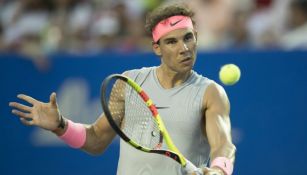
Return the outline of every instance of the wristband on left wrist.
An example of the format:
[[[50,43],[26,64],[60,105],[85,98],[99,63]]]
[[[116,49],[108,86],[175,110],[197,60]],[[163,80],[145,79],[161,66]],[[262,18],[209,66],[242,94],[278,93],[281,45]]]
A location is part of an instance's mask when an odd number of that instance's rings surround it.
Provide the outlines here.
[[[216,157],[216,158],[212,160],[210,167],[210,168],[214,168],[215,167],[223,171],[224,175],[232,175],[233,171],[233,165],[230,159],[226,157]]]

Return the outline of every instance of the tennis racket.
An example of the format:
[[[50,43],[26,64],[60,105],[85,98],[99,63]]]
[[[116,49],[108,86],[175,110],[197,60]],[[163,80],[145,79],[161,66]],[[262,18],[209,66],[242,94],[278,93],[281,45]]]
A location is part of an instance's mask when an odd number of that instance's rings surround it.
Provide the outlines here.
[[[107,77],[103,82],[101,88],[101,101],[105,116],[116,133],[125,141],[135,148],[144,152],[160,154],[171,158],[180,164],[185,169],[187,173],[194,173],[198,175],[203,175],[202,171],[183,156],[174,144],[166,129],[164,124],[153,102],[139,85],[131,79],[125,76],[117,74],[114,74]],[[167,149],[161,149],[163,143],[165,143]]]

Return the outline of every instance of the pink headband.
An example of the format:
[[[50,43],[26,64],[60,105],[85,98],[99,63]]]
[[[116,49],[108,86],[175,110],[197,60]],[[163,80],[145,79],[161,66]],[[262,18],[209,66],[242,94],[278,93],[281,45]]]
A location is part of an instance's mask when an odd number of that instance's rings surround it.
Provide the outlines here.
[[[155,27],[152,33],[153,38],[154,42],[156,42],[164,35],[171,31],[178,29],[187,28],[192,28],[193,30],[193,24],[191,18],[186,16],[172,16],[158,23]]]

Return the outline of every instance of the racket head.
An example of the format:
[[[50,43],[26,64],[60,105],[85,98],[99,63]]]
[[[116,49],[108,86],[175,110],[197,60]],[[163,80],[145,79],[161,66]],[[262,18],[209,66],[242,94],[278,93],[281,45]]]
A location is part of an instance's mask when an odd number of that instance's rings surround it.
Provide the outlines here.
[[[153,118],[151,109],[147,107],[147,106],[143,99],[147,95],[143,93],[139,93],[143,90],[137,85],[133,84],[133,81],[127,77],[122,75],[114,74],[107,77],[103,82],[101,88],[101,102],[104,113],[111,126],[114,130],[123,140],[127,142],[134,147],[143,151],[148,152],[151,150],[159,149],[161,147],[163,140],[163,136],[157,124]]]
[[[131,79],[125,76],[118,74],[112,74],[103,81],[101,88],[101,104],[106,117],[114,131],[125,141],[135,148],[145,152],[164,155],[171,158],[181,164],[183,168],[191,167],[197,169],[194,165],[190,165],[189,161],[182,155],[173,143],[155,106],[152,101],[141,87]],[[165,139],[167,146],[172,149],[168,150],[161,149],[163,142]]]

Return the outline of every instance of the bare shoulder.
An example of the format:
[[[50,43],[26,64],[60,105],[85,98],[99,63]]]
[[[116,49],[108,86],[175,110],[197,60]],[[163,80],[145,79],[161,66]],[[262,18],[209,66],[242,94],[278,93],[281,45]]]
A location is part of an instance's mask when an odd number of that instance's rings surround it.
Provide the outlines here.
[[[205,96],[209,96],[210,95],[214,96],[221,97],[221,98],[226,96],[227,98],[227,95],[224,88],[220,85],[215,82],[212,82],[210,85],[209,84],[205,93]]]
[[[226,92],[224,88],[220,85],[215,82],[213,82],[208,86],[206,91],[204,95],[204,104],[203,104],[205,109],[212,108],[226,112],[229,112],[230,105],[228,97]]]

